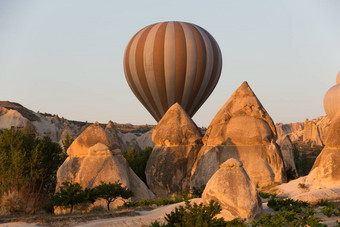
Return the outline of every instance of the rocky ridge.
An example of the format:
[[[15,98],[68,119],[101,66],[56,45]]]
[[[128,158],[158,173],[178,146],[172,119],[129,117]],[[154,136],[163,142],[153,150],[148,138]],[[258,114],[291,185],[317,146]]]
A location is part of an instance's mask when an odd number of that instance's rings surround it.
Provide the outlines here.
[[[59,116],[46,113],[34,112],[17,103],[6,101],[0,101],[0,128],[21,128],[30,127],[39,137],[48,136],[55,142],[62,144],[62,142],[68,134],[75,139],[92,123],[69,120]],[[151,125],[142,125],[120,124],[109,121],[108,125],[114,125],[117,131],[117,134],[122,143],[122,150],[126,150],[132,147],[139,149],[144,149],[146,146],[153,147],[154,145],[151,139],[152,130],[155,126]],[[104,128],[108,124],[101,124]]]

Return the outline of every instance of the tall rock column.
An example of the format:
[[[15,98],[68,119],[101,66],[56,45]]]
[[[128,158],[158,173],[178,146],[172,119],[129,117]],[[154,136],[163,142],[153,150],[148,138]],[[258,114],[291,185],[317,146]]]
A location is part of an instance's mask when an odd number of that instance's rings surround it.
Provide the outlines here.
[[[202,138],[199,130],[192,120],[178,103],[176,103],[168,109],[168,110],[155,128],[152,137],[155,146],[150,156],[145,170],[147,182],[151,190],[159,197],[167,197],[172,195],[177,192],[184,191],[188,191],[190,188],[190,182],[191,170],[198,152],[201,147],[201,140]]]
[[[200,151],[192,171],[191,187],[199,187],[206,184],[210,178],[218,169],[220,164],[231,158],[234,158],[242,162],[247,173],[252,181],[260,186],[268,185],[274,182],[282,182],[286,181],[285,171],[281,152],[279,147],[276,143],[277,135],[275,126],[271,118],[247,83],[245,81],[232,95],[229,99],[216,115],[208,128],[203,140],[204,145]]]

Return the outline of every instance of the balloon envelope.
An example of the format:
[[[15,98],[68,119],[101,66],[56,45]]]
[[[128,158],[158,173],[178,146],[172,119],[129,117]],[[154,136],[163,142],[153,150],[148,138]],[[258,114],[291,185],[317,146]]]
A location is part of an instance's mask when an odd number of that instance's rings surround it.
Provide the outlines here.
[[[191,118],[211,94],[219,79],[222,66],[222,58],[220,49],[214,38],[204,29],[196,25],[184,22],[163,22],[150,25],[137,32],[127,45],[124,56],[124,64],[125,76],[128,83],[135,95],[156,120],[159,121],[165,113],[174,103],[178,102]]]

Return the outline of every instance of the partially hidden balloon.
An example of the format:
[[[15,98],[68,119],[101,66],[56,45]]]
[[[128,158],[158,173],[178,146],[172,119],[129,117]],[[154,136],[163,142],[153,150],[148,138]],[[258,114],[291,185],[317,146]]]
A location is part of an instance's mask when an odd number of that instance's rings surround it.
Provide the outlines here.
[[[124,56],[124,64],[125,76],[128,83],[134,94],[155,119],[158,122],[165,113],[174,103],[178,102],[191,118],[211,94],[215,87],[220,77],[222,65],[222,58],[220,49],[214,38],[204,29],[194,24],[183,22],[163,22],[150,25],[137,32],[127,45]]]
[[[336,78],[336,84],[327,91],[324,98],[324,109],[326,113],[330,120],[332,120],[336,115],[340,113],[340,71],[339,71]]]

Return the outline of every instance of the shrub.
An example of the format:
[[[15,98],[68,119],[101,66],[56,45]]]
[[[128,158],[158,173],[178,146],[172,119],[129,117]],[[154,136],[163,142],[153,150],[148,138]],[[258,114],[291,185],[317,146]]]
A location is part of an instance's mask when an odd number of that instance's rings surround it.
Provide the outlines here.
[[[98,198],[101,198],[106,200],[107,204],[107,209],[110,210],[110,203],[115,201],[117,198],[127,199],[133,196],[133,193],[125,186],[123,187],[121,182],[117,181],[113,182],[115,183],[108,182],[110,183],[101,182],[101,184],[95,187],[95,190],[97,194]]]
[[[294,226],[322,226],[320,223],[321,220],[317,217],[313,217],[314,213],[310,210],[306,213],[298,213],[293,210],[283,210],[282,212],[275,214],[268,214],[262,215],[260,219],[252,221],[252,225],[253,227],[260,226],[273,226],[277,227]],[[313,215],[310,214],[313,213]]]
[[[295,170],[293,170],[290,166],[286,171],[287,180],[289,180],[287,181],[293,180],[297,178],[297,174]]]
[[[268,197],[275,198],[276,198],[276,194],[263,192],[261,191],[259,191],[260,198],[261,197],[265,199],[270,198]]]
[[[207,185],[202,185],[199,187],[193,187],[192,190],[192,197],[195,198],[201,198],[204,190],[206,186]]]
[[[283,210],[291,211],[292,210],[299,213],[302,212],[302,208],[306,208],[310,206],[309,205],[308,203],[303,201],[295,200],[289,198],[285,199],[277,198],[271,198],[268,202],[268,206],[276,211]]]
[[[165,220],[166,222],[160,225],[159,222],[154,222],[149,226],[227,226],[227,222],[222,218],[218,218],[214,217],[222,210],[218,203],[211,201],[208,206],[204,206],[201,202],[199,205],[195,203],[193,205],[187,200],[184,207],[180,206],[173,211],[169,214],[166,214]],[[245,223],[242,221],[236,220],[235,222],[240,223]]]
[[[308,188],[306,184],[302,183],[299,183],[298,186],[298,188],[305,189],[307,189]]]
[[[333,216],[331,215],[336,213],[336,209],[333,207],[331,207],[327,206],[323,208],[322,207],[321,212],[328,217],[329,217]]]
[[[332,204],[326,199],[327,200],[321,199],[322,200],[318,201],[316,205],[321,206],[328,206]]]
[[[126,151],[122,153],[125,158],[128,162],[131,168],[142,181],[146,184],[147,184],[146,180],[145,171],[147,162],[152,152],[152,148],[148,147],[141,151],[139,151],[133,148]]]

